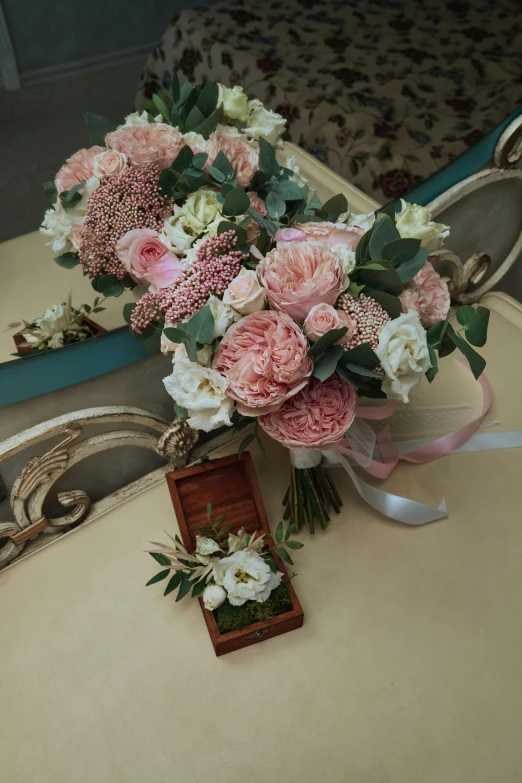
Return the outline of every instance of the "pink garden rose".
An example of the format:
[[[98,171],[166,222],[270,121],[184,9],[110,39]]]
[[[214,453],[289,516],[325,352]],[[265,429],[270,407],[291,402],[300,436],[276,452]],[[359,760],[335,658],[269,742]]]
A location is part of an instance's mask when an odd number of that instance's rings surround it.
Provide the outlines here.
[[[298,392],[306,383],[313,369],[313,361],[307,356],[308,344],[305,337],[299,328],[287,315],[269,311],[262,311],[244,317],[229,329],[222,341],[214,357],[213,368],[225,376],[228,382],[227,393],[240,403],[237,410],[246,415],[255,416],[275,410],[287,399]]]
[[[321,337],[331,330],[347,327],[348,331],[336,344],[348,345],[350,342],[356,329],[355,323],[348,313],[341,310],[336,310],[330,304],[320,303],[312,308],[308,314],[304,322],[304,331],[309,340],[316,343]]]
[[[94,157],[94,175],[100,180],[108,176],[119,174],[127,168],[127,158],[124,153],[113,150],[105,150]]]
[[[266,206],[264,202],[254,191],[250,191],[248,194],[250,200],[250,204],[251,208],[255,210],[259,214],[263,217],[267,215],[267,211]]]
[[[341,441],[354,419],[357,400],[355,390],[335,373],[323,383],[312,377],[307,385],[280,407],[278,411],[259,417],[259,423],[269,436],[290,448],[308,447],[321,448],[330,448]]]
[[[208,164],[212,164],[220,151],[224,153],[236,171],[239,186],[246,188],[249,184],[259,165],[259,151],[254,145],[247,141],[243,135],[237,132],[237,134],[220,130],[216,130],[210,135],[207,147],[208,155]]]
[[[450,296],[447,284],[441,277],[430,262],[427,262],[412,280],[405,284],[404,290],[399,297],[403,306],[403,312],[414,310],[419,313],[422,325],[427,328],[439,321],[446,319],[450,306]]]
[[[358,243],[364,232],[360,227],[349,227],[343,223],[333,223],[325,221],[320,223],[310,222],[302,224],[295,224],[290,228],[279,229],[276,233],[275,238],[277,242],[288,241],[316,241],[325,243],[332,247],[339,245],[346,245],[354,251]]]
[[[162,169],[169,167],[185,144],[183,137],[178,129],[164,123],[148,123],[148,124],[135,127],[122,128],[107,134],[105,141],[109,148],[125,154],[130,165],[143,167],[153,164]]]
[[[81,149],[65,161],[65,164],[60,168],[55,178],[55,185],[59,194],[65,191],[70,190],[84,180],[89,180],[94,174],[95,157],[100,153],[105,151],[103,147],[98,146],[94,146],[88,149],[86,148]],[[82,193],[83,189],[78,192]]]
[[[258,275],[261,283],[267,289],[269,302],[272,309],[285,312],[298,322],[304,321],[311,309],[318,304],[325,303],[333,306],[337,298],[342,291],[345,283],[344,274],[339,261],[325,244],[317,242],[281,242],[258,264]]]
[[[176,280],[183,268],[181,262],[158,238],[158,233],[150,229],[134,229],[129,231],[117,242],[116,251],[118,258],[126,270],[139,285],[148,286],[151,293],[156,293],[158,289],[165,288]]]

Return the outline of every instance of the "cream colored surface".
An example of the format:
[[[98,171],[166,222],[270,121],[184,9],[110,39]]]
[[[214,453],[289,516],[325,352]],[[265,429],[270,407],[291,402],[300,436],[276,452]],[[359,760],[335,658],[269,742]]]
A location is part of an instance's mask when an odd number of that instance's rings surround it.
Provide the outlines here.
[[[3,331],[8,324],[23,319],[30,320],[42,315],[45,309],[66,299],[69,291],[73,293],[73,303],[77,306],[84,303],[91,304],[97,295],[92,288],[89,279],[83,276],[80,265],[69,271],[57,265],[53,260],[54,255],[39,232],[34,232],[0,244],[0,278],[2,282],[0,290],[0,363],[13,360],[12,354],[15,348],[12,336],[15,331]],[[378,203],[366,196],[295,145],[287,144],[281,158],[282,163],[286,156],[295,155],[299,165],[323,201],[341,191],[348,197],[350,209],[355,212],[368,212],[378,207]],[[124,326],[122,308],[125,303],[134,301],[133,293],[126,291],[121,297],[109,299],[104,303],[106,310],[94,316],[94,320],[108,330]]]
[[[2,695],[1,780],[17,783],[225,783],[237,780],[263,783],[520,783],[522,764],[522,627],[519,619],[522,590],[520,502],[521,450],[449,456],[425,466],[400,466],[384,488],[427,502],[437,502],[445,493],[450,518],[415,530],[385,520],[362,502],[337,470],[346,507],[325,534],[301,535],[306,547],[296,554],[296,588],[305,612],[304,628],[216,660],[198,604],[162,597],[161,585],[143,586],[156,569],[145,551],[148,539],[159,540],[177,528],[165,483],[158,486],[0,575],[0,691]],[[500,429],[522,428],[520,394],[522,333],[512,320],[521,307],[492,294],[486,303],[494,310],[487,349],[488,373],[496,397],[491,417],[501,420]],[[270,523],[277,524],[288,467],[286,452],[270,441],[267,460],[253,452]],[[481,402],[475,382],[450,359],[443,361],[443,377],[419,398],[421,402]]]

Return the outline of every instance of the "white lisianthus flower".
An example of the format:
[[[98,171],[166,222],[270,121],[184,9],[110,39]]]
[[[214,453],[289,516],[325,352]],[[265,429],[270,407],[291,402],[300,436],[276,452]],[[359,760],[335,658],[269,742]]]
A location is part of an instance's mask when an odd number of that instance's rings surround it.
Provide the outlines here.
[[[224,588],[215,584],[211,584],[206,587],[203,593],[202,599],[204,605],[207,610],[213,611],[221,606],[225,601],[227,597],[227,594]]]
[[[182,135],[186,145],[190,146],[192,148],[197,148],[201,152],[207,152],[207,142],[202,135],[193,131],[190,131]]]
[[[231,88],[219,83],[218,86],[219,89],[218,104],[222,103],[225,116],[231,119],[241,121],[246,121],[248,117],[249,112],[247,107],[248,99],[241,86],[237,85]]]
[[[268,565],[257,552],[238,551],[218,561],[213,568],[213,574],[216,584],[223,586],[227,592],[227,597],[232,606],[241,606],[249,600],[253,600],[257,602],[263,602],[267,600],[272,590],[279,586],[283,576],[281,572],[273,573]]]
[[[257,140],[261,137],[265,138],[270,144],[279,145],[281,135],[285,132],[286,121],[282,116],[264,107],[261,101],[255,99],[248,102],[249,115],[246,122],[246,126],[242,131],[248,138]]]
[[[436,223],[430,219],[430,214],[427,208],[419,205],[407,203],[401,198],[401,211],[396,214],[396,226],[401,238],[413,238],[421,241],[421,246],[432,252],[441,248],[444,240],[449,234],[449,227],[440,223]]]
[[[309,184],[307,179],[301,174],[300,168],[298,164],[295,155],[287,158],[285,163],[285,167],[291,170],[294,174],[289,179],[294,182],[300,187],[302,187]]]
[[[54,253],[61,254],[75,250],[69,237],[75,226],[79,221],[63,208],[61,200],[58,198],[53,207],[45,212],[44,219],[40,228],[40,233],[50,239],[46,244],[51,247]]]
[[[376,352],[386,376],[382,383],[382,389],[389,398],[409,402],[409,393],[412,388],[419,384],[422,376],[431,366],[425,330],[420,321],[419,314],[413,309],[386,323],[379,335],[379,343]]]
[[[212,294],[207,301],[214,318],[214,327],[213,340],[224,335],[228,329],[234,322],[239,320],[241,316],[230,306]]]
[[[35,323],[41,331],[50,336],[66,330],[72,322],[70,311],[61,304],[57,304],[46,310],[41,318],[36,319]]]
[[[365,233],[373,227],[375,220],[375,213],[373,212],[362,214],[355,214],[348,211],[339,215],[338,218],[338,222],[344,223],[350,227],[357,227],[362,228]]]
[[[351,249],[348,245],[338,244],[331,247],[331,250],[340,263],[345,274],[347,276],[352,272],[356,265],[355,255],[355,251]],[[349,281],[345,284],[348,285]]]
[[[130,114],[125,117],[125,121],[123,125],[118,126],[118,130],[126,128],[133,128],[148,124],[149,120],[148,119],[147,111],[144,110],[141,114],[138,112],[134,112]]]
[[[227,383],[226,378],[214,370],[208,367],[203,367],[199,364],[188,360],[181,359],[174,361],[172,373],[163,380],[166,390],[170,394],[177,404],[187,409],[188,413],[188,424],[195,429],[202,430],[207,432],[224,425],[228,426],[232,423],[230,419],[234,408],[234,402],[226,395]]]

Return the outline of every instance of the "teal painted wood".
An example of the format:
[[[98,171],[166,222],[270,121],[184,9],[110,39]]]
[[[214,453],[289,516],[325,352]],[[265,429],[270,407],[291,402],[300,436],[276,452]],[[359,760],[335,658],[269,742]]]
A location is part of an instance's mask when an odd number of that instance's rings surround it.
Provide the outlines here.
[[[4,406],[54,391],[91,379],[141,360],[151,355],[143,343],[133,339],[125,327],[90,340],[53,351],[23,359],[17,359],[0,365],[0,406]]]
[[[496,145],[501,135],[510,123],[522,113],[522,105],[515,110],[504,120],[478,142],[430,177],[425,181],[411,189],[404,197],[408,201],[422,205],[426,205],[453,186],[470,176],[492,159]]]

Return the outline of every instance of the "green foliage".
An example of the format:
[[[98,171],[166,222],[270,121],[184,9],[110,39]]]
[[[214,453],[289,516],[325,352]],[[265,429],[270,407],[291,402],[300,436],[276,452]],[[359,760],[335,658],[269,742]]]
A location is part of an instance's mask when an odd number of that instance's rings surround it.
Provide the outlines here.
[[[403,287],[397,271],[389,261],[381,260],[384,270],[378,270],[370,269],[363,266],[359,272],[359,277],[362,282],[375,289],[380,290],[393,295],[399,295],[402,291]]]
[[[274,148],[262,136],[259,140],[259,149],[260,153],[259,158],[259,165],[260,171],[264,173],[269,180],[273,176],[277,177],[280,173],[281,167],[277,161]]]
[[[312,357],[316,357],[318,356],[341,339],[347,333],[347,327],[340,327],[342,328],[330,330],[320,337],[319,340],[310,347],[308,351],[308,356]]]
[[[220,633],[224,634],[233,631],[242,630],[255,623],[271,619],[292,610],[292,601],[286,584],[283,580],[277,588],[272,591],[268,599],[263,603],[248,601],[242,606],[236,608],[227,601],[213,612]]]
[[[124,305],[123,310],[123,316],[126,323],[129,324],[131,323],[131,319],[132,313],[135,308],[137,303],[128,303]]]
[[[44,197],[53,203],[55,202],[58,196],[58,192],[56,187],[53,181],[48,181],[44,183],[42,192]]]
[[[71,207],[80,201],[82,196],[79,191],[85,186],[86,182],[87,181],[83,180],[68,191],[65,191],[59,194],[60,199],[64,208],[67,209]]]
[[[286,204],[284,199],[275,191],[270,191],[267,196],[266,201],[266,206],[269,217],[275,219],[280,218],[286,211]]]
[[[348,204],[346,198],[343,194],[337,194],[324,203],[317,211],[318,216],[327,221],[337,222],[339,215],[348,211]]]
[[[62,267],[68,269],[74,268],[76,266],[80,263],[79,256],[77,253],[71,252],[62,254],[54,259],[57,264]]]
[[[327,380],[335,371],[338,363],[344,352],[343,347],[339,345],[333,345],[328,348],[316,359],[313,373],[314,377],[318,378],[321,382]]]
[[[371,260],[378,260],[383,258],[382,253],[383,248],[389,243],[401,238],[394,222],[387,214],[380,213],[376,218],[371,234],[369,242],[369,251]]]
[[[225,198],[222,208],[223,215],[228,216],[235,216],[244,214],[250,208],[250,200],[245,190],[240,187],[235,187]]]
[[[124,292],[124,283],[113,274],[106,274],[94,279],[91,282],[92,287],[106,298],[111,297],[118,297]]]
[[[431,383],[438,371],[438,359],[448,355],[457,348],[468,361],[474,377],[478,379],[484,370],[486,365],[484,358],[473,349],[472,344],[481,347],[486,343],[489,318],[489,310],[481,306],[474,308],[470,306],[462,306],[457,309],[457,321],[462,325],[464,334],[468,341],[460,334],[456,332],[452,325],[447,320],[438,322],[427,331],[427,339],[432,367],[426,373],[427,378]]]
[[[166,338],[171,341],[177,343],[182,343],[185,347],[188,356],[191,361],[196,362],[197,356],[198,346],[210,343],[212,339],[215,325],[215,321],[209,305],[206,305],[199,310],[185,323],[180,323],[175,327],[168,327],[163,330]]]
[[[89,146],[105,146],[105,136],[109,133],[115,130],[117,126],[109,120],[101,116],[85,111],[84,114],[84,120],[86,125],[88,141]]]
[[[367,294],[377,301],[388,314],[393,319],[397,318],[402,312],[402,304],[399,298],[391,294],[384,291],[372,291]]]
[[[485,345],[487,339],[487,335],[490,313],[488,309],[480,305],[475,308],[466,305],[458,308],[456,315],[458,322],[464,327],[466,339],[473,345],[477,347],[481,347]]]

